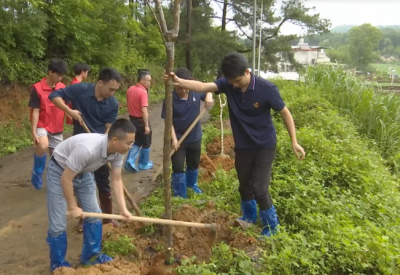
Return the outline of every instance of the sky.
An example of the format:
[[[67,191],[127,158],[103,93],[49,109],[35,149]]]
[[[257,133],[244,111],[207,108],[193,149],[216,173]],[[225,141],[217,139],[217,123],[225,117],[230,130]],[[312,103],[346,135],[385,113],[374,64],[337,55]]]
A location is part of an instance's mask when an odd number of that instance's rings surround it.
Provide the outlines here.
[[[369,23],[373,25],[400,25],[400,0],[308,0],[304,4],[309,7],[315,7],[315,12],[320,14],[322,18],[330,19],[333,27],[341,25],[360,25],[365,23]],[[281,29],[282,35],[295,34],[302,35],[302,29],[291,24],[284,24]],[[222,14],[221,10],[215,2],[211,2],[215,11],[219,16]],[[235,29],[234,22],[227,25],[227,29],[231,30]],[[220,21],[216,20],[215,23],[221,25]]]

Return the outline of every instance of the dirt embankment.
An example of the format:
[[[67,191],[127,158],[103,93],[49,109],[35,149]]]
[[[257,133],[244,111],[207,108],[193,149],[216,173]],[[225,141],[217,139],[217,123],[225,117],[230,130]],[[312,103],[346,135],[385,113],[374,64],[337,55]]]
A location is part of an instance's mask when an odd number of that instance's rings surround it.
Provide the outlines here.
[[[23,120],[25,115],[29,115],[29,110],[27,106],[29,101],[30,94],[29,93],[29,87],[25,85],[19,84],[8,84],[10,85],[0,84],[0,125],[5,123],[14,122],[16,125]]]

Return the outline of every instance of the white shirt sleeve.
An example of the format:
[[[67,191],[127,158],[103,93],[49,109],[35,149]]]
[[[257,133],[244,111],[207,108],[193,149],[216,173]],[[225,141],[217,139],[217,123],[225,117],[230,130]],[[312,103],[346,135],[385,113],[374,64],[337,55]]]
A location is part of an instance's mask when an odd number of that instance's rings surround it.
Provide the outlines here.
[[[123,164],[124,155],[120,154],[117,153],[117,156],[111,161],[110,162],[112,168],[121,168]]]

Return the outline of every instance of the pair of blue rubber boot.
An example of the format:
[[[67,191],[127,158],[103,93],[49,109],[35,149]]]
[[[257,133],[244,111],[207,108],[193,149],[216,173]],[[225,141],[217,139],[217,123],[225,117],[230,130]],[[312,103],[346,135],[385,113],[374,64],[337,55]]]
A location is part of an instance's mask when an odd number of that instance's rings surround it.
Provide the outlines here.
[[[279,222],[275,207],[273,205],[270,209],[266,210],[260,210],[259,213],[263,227],[261,235],[268,237],[277,233],[277,227],[279,224]],[[254,199],[249,201],[241,201],[241,208],[244,215],[238,220],[242,220],[248,223],[256,223],[257,219],[257,204]]]
[[[178,196],[183,198],[187,198],[187,188],[191,188],[196,193],[202,193],[202,192],[199,188],[197,183],[198,175],[198,169],[194,170],[188,170],[187,168],[186,173],[173,173],[172,176],[172,184],[173,194],[175,197]]]
[[[36,190],[40,190],[42,187],[42,176],[45,168],[46,162],[46,152],[44,155],[40,157],[35,154],[34,155],[34,161],[32,174],[31,178],[31,182],[33,186]]]
[[[83,225],[83,246],[81,255],[80,260],[82,264],[87,265],[93,265],[105,263],[113,260],[112,258],[104,254],[101,254],[102,226],[101,221],[90,223],[84,220]],[[52,237],[49,233],[46,240],[50,248],[50,271],[52,272],[56,269],[62,267],[70,267],[70,265],[65,259],[66,254],[67,250],[67,236],[65,230],[62,234],[56,237]]]
[[[153,162],[149,160],[150,148],[141,148],[134,144],[128,153],[126,161],[124,167],[126,171],[130,173],[135,173],[140,171],[138,170],[147,170],[152,168],[153,166]],[[136,162],[139,157],[138,164],[136,166]]]

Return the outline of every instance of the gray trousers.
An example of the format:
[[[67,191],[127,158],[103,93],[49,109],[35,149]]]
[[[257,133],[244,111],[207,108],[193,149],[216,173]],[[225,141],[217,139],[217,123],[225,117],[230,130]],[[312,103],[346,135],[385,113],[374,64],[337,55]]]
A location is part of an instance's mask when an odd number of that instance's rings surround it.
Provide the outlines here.
[[[47,170],[47,205],[49,224],[48,232],[52,237],[56,237],[62,234],[66,230],[67,224],[67,219],[66,215],[67,207],[67,203],[63,193],[61,181],[61,176],[64,170],[52,160],[50,160]],[[96,185],[91,173],[83,173],[76,176],[73,181],[73,187],[80,206],[84,212],[88,212],[101,213],[101,210],[98,204],[96,193]],[[96,222],[101,220],[95,218],[86,218],[86,222]]]

